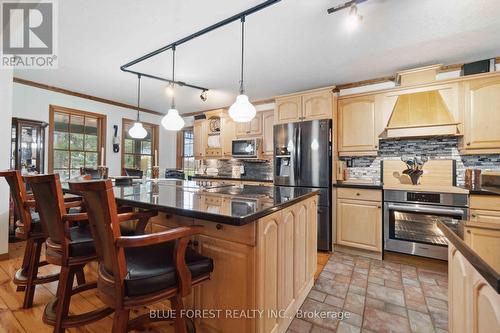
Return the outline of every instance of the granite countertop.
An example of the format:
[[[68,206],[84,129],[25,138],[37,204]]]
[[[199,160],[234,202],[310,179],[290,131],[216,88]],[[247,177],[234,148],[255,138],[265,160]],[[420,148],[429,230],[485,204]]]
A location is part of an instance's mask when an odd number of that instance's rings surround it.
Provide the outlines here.
[[[269,182],[272,183],[274,179],[265,178],[261,178],[254,176],[247,176],[243,175],[240,177],[234,177],[231,175],[225,175],[221,174],[217,175],[200,175],[196,174],[190,178],[195,179],[217,179],[224,180],[245,181],[265,182]]]
[[[467,186],[463,185],[458,187],[465,189],[469,191],[469,194],[476,195],[500,195],[500,189],[497,187],[492,187],[478,185],[478,186],[471,185],[473,186]]]
[[[347,181],[337,181],[336,183],[332,183],[334,187],[343,188],[351,188],[372,189],[383,189],[383,184],[379,182],[375,182],[371,183],[367,182]]]
[[[482,257],[464,242],[464,225],[462,224],[455,230],[451,228],[443,222],[437,222],[438,227],[446,237],[455,247],[459,251],[493,288],[496,292],[500,294],[500,273],[481,258]],[[465,226],[473,222],[464,221]]]
[[[219,183],[212,184],[212,188],[207,189],[199,186],[196,181],[167,180],[147,181],[125,186],[114,186],[115,200],[120,204],[147,209],[153,209],[172,214],[239,226],[244,225],[308,198],[318,194],[317,190],[311,189],[288,187],[245,185],[241,186],[223,185]],[[62,184],[66,192],[70,192],[67,184]]]

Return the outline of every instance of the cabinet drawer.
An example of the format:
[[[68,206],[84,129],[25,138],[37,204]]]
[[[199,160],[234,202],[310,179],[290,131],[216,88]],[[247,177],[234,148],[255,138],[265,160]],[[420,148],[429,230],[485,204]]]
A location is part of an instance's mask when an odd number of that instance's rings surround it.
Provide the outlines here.
[[[475,209],[471,209],[470,212],[470,221],[472,222],[498,224],[500,227],[500,211],[484,210]]]
[[[240,226],[235,226],[200,220],[194,220],[194,224],[203,226],[204,228],[203,234],[210,237],[221,239],[225,240],[249,245],[253,246],[257,243],[255,242],[256,234],[255,227],[256,223],[250,223],[246,225]]]
[[[470,209],[489,210],[493,210],[500,211],[500,196],[488,195],[471,195],[470,198]]]
[[[208,148],[206,151],[206,156],[214,157],[221,156],[222,156],[222,149],[220,148]]]
[[[151,218],[149,224],[153,224],[172,227],[185,226],[189,226],[193,224],[193,218],[174,215],[167,214],[162,212],[161,212],[156,216]]]
[[[378,190],[361,189],[351,188],[337,188],[337,198],[347,199],[364,200],[382,202],[382,191]]]

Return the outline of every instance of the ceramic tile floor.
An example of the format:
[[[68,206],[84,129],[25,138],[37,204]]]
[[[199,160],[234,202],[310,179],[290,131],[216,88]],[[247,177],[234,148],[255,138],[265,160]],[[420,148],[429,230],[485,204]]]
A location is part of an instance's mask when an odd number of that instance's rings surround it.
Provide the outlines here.
[[[376,260],[335,252],[329,257],[317,279],[313,289],[302,306],[303,311],[321,310],[330,313],[329,318],[322,319],[318,317],[300,319],[296,318],[289,327],[288,333],[332,333],[356,332],[369,333],[373,332],[390,333],[440,333],[447,332],[448,316],[446,263],[438,263],[438,265],[423,265],[421,260],[406,262],[386,260]],[[341,320],[332,318],[332,313],[343,312],[345,318]]]

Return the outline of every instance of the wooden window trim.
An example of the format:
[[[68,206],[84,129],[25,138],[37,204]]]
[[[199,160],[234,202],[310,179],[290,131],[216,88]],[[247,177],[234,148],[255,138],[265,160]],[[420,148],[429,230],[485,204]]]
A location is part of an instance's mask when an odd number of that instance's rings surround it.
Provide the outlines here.
[[[156,166],[158,161],[156,161],[154,151],[158,149],[158,155],[160,154],[159,145],[159,129],[160,131],[159,125],[142,121],[141,122],[142,124],[153,127],[152,150],[152,165]],[[121,150],[121,171],[122,175],[125,175],[124,159],[125,155],[125,127],[136,122],[136,120],[126,118],[122,118],[122,127]]]
[[[76,109],[49,104],[49,134],[48,157],[48,172],[53,174],[53,158],[54,146],[53,148],[54,140],[54,114],[57,112],[63,113],[67,113],[71,115],[76,115],[93,117],[98,118],[100,125],[100,132],[98,138],[98,165],[102,165],[106,160],[106,141],[107,119],[107,115],[92,112],[84,111]],[[100,152],[104,147],[104,156],[101,156]]]
[[[183,169],[184,147],[184,132],[187,131],[193,131],[193,126],[189,126],[191,127],[185,127],[181,130],[177,132],[176,145],[176,169],[180,170]]]

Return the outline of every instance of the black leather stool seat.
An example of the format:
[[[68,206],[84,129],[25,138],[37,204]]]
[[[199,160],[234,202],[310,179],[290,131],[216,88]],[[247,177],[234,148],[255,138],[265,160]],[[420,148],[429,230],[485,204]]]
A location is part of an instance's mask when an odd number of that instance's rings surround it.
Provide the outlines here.
[[[125,253],[128,273],[125,279],[125,291],[128,296],[138,296],[147,294],[174,287],[177,285],[177,278],[176,269],[173,260],[173,255],[175,242],[171,242],[141,247],[131,248],[126,248]],[[186,251],[186,263],[192,275],[193,279],[213,272],[213,260],[197,253],[188,247]]]
[[[94,241],[92,236],[90,227],[85,222],[80,225],[70,228],[71,242],[69,247],[71,256],[87,256],[96,254],[95,249]],[[121,227],[121,234],[125,236],[131,236],[135,235],[135,231],[131,228]]]

